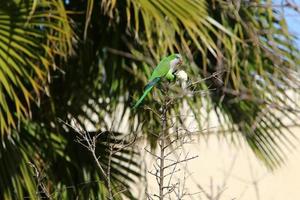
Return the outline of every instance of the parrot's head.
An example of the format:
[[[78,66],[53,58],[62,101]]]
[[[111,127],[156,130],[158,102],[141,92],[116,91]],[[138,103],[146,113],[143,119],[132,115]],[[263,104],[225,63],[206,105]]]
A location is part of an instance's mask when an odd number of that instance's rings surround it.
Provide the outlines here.
[[[182,65],[183,61],[182,56],[179,54],[172,54],[170,57],[170,64],[171,68],[176,69],[180,66]]]

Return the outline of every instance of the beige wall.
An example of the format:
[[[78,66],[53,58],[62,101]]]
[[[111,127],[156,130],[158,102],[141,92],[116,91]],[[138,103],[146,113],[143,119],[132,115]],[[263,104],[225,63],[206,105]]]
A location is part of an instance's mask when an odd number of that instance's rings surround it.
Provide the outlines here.
[[[188,171],[192,174],[186,179],[185,188],[191,193],[195,193],[201,191],[197,185],[198,184],[205,189],[207,193],[217,195],[219,191],[223,191],[220,200],[229,200],[233,199],[248,200],[253,200],[257,199],[264,200],[300,200],[300,148],[291,154],[285,165],[273,172],[268,171],[255,157],[245,144],[240,149],[229,144],[224,140],[219,141],[215,136],[211,136],[208,141],[201,140],[192,144],[185,145],[186,152],[189,152],[190,155],[197,155],[200,157],[188,162]],[[154,178],[150,174],[148,177],[149,184],[148,188],[150,193],[154,193],[158,190]],[[207,199],[203,192],[190,197],[184,199]],[[152,169],[153,160],[150,155],[146,155],[147,165],[148,169]],[[300,133],[300,129],[292,129],[297,136]],[[140,187],[139,194],[145,193]],[[182,181],[183,173],[178,175]],[[142,146],[140,151],[144,151]],[[144,198],[142,194],[141,199]]]

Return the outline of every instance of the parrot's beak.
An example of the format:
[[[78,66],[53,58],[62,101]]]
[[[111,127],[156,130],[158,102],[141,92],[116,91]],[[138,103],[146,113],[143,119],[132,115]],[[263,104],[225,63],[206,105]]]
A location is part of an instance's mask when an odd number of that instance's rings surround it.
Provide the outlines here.
[[[183,64],[183,60],[184,59],[180,58],[178,64],[178,66],[181,66]]]

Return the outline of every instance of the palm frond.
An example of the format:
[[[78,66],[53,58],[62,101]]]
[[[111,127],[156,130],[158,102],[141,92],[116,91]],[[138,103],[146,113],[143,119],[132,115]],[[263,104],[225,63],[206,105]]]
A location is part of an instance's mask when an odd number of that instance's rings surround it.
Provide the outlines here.
[[[287,153],[281,148],[288,148],[294,146],[288,139],[295,136],[289,131],[289,125],[298,125],[294,120],[299,114],[299,105],[291,95],[298,92],[300,80],[294,75],[298,73],[299,57],[297,54],[298,49],[294,45],[292,36],[288,33],[285,20],[271,7],[250,7],[245,1],[239,8],[220,3],[218,8],[215,11],[222,24],[239,38],[243,39],[243,43],[237,42],[234,38],[227,42],[232,46],[231,50],[223,48],[225,58],[220,61],[214,60],[211,56],[212,65],[209,65],[204,74],[211,74],[224,69],[225,73],[217,78],[223,81],[221,86],[210,80],[206,83],[218,88],[211,96],[215,106],[220,108],[222,112],[230,117],[226,120],[233,130],[240,132],[258,157],[266,163],[268,167],[272,169],[284,162]],[[282,117],[290,118],[289,122]]]
[[[30,108],[33,101],[38,102],[40,94],[43,92],[47,82],[49,70],[55,67],[54,61],[54,57],[58,55],[65,58],[72,53],[72,48],[73,32],[70,26],[62,1],[52,1],[44,0],[39,2],[31,1],[22,2],[17,4],[12,1],[3,4],[0,9],[0,91],[1,95],[0,100],[0,132],[3,134],[10,132],[11,128],[16,128],[18,121],[23,120],[31,115]]]

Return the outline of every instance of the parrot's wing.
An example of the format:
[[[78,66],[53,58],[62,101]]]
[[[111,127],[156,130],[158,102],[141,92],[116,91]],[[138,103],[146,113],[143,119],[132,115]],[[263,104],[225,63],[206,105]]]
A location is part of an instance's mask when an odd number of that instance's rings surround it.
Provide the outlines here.
[[[159,77],[164,77],[168,72],[170,68],[170,62],[166,59],[168,58],[166,58],[162,60],[154,70],[149,80],[152,81],[156,78]]]
[[[145,91],[149,88],[154,86],[155,85],[159,82],[161,78],[159,77],[154,78],[152,81],[151,81],[144,87],[144,91]]]
[[[152,89],[160,80],[162,78],[158,77],[154,79],[145,86],[143,95],[140,98],[137,102],[133,107],[133,109],[135,109],[141,104],[143,100]]]

